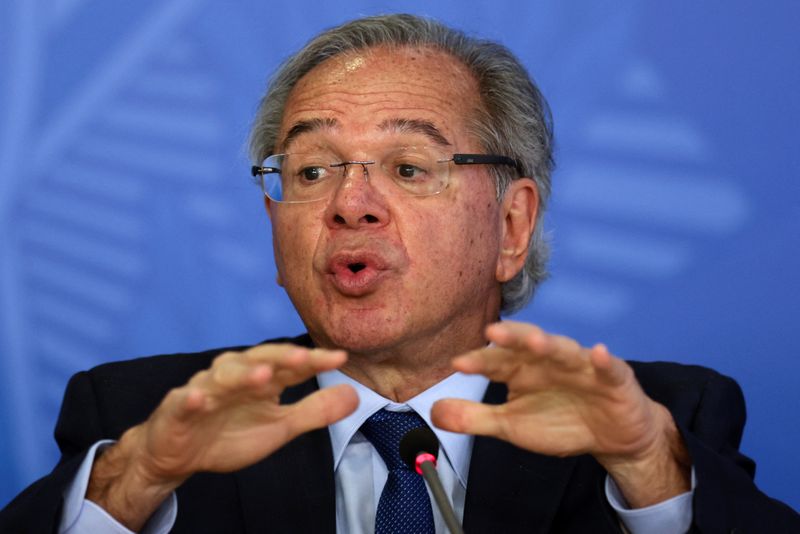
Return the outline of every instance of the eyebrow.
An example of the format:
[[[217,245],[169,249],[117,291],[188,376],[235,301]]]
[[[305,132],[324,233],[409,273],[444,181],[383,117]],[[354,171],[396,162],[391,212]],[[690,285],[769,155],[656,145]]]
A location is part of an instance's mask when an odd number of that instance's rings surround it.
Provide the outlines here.
[[[332,118],[316,118],[297,122],[290,128],[285,138],[280,146],[281,151],[286,150],[289,145],[298,137],[303,134],[325,129],[335,129],[338,125],[337,119]]]
[[[393,118],[395,119],[388,119],[379,124],[378,129],[394,131],[400,133],[416,133],[421,134],[427,137],[434,143],[441,146],[451,146],[451,144],[434,124],[428,121],[413,119]]]
[[[428,121],[416,119],[393,118],[385,120],[377,126],[381,130],[402,133],[417,133],[426,136],[434,143],[440,146],[451,146],[451,144],[434,124]],[[285,151],[293,141],[301,135],[325,129],[335,129],[338,125],[336,118],[316,118],[308,120],[299,121],[292,126],[280,146],[280,151]]]

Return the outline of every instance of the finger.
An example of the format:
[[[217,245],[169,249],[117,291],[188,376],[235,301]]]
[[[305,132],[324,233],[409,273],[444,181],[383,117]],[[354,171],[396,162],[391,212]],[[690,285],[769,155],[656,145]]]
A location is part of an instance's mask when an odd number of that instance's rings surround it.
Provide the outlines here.
[[[459,399],[443,399],[434,403],[431,410],[431,418],[435,426],[448,431],[476,435],[483,435],[497,437],[501,439],[506,439],[506,432],[502,418],[497,416],[501,407]]]
[[[321,428],[342,419],[353,412],[358,406],[358,396],[352,386],[345,384],[321,389],[307,396],[290,406],[290,412],[286,418],[290,439],[296,436],[314,429]]]
[[[467,374],[481,374],[495,381],[508,382],[524,363],[520,353],[505,348],[489,347],[468,352],[453,359],[452,366],[455,370]]]
[[[307,359],[311,349],[290,344],[264,344],[252,347],[240,353],[240,357],[252,363],[260,363],[278,366],[291,366],[301,364]]]
[[[231,355],[217,358],[209,369],[195,374],[190,380],[186,387],[195,392],[192,398],[202,397],[203,403],[198,402],[189,405],[208,411],[212,410],[225,399],[239,398],[245,395],[256,395],[260,398],[266,395],[275,395],[280,392],[279,387],[270,383],[273,373],[272,368],[266,364],[249,362],[241,357],[241,354],[235,353]]]
[[[266,383],[273,373],[270,365],[246,360],[239,354],[233,354],[232,357],[217,359],[214,363],[205,377],[205,381],[209,384],[211,391],[216,392],[239,391],[246,389],[258,388]]]
[[[242,354],[247,361],[269,364],[274,370],[274,383],[278,386],[283,388],[303,382],[317,373],[337,368],[346,362],[347,356],[344,351],[317,348],[310,349],[289,344],[264,344],[249,349]]]
[[[575,340],[564,335],[549,334],[535,325],[519,322],[505,321],[500,323],[496,323],[487,328],[487,337],[498,345],[528,354],[531,359],[541,358],[573,370],[587,366],[588,362],[588,351]]]
[[[312,349],[288,344],[275,345],[267,344],[253,347],[242,354],[249,360],[268,363],[277,367],[291,368],[304,366],[310,362],[314,366],[320,368],[343,363],[342,357],[347,355],[344,351],[319,348]]]
[[[630,376],[632,371],[625,361],[610,354],[606,346],[603,344],[598,343],[589,351],[589,357],[594,368],[599,381],[611,386],[615,386],[623,384]]]
[[[303,358],[288,359],[274,366],[275,372],[275,382],[281,386],[285,387],[297,384],[307,380],[318,373],[327,371],[341,367],[347,360],[347,352],[339,350],[315,349],[309,351],[307,349]]]
[[[342,351],[320,348],[311,348],[288,344],[262,344],[250,348],[241,353],[247,359],[271,364],[291,366],[304,360],[306,354],[316,354],[337,353]]]
[[[544,353],[551,350],[549,335],[543,330],[537,326],[527,323],[512,321],[502,321],[488,326],[486,330],[487,338],[498,346],[514,350],[529,350],[539,353]]]
[[[208,403],[208,393],[201,388],[188,385],[180,388],[176,388],[170,391],[165,398],[154,415],[163,414],[176,423],[188,424],[205,413]]]
[[[516,378],[526,377],[525,382],[537,382],[549,377],[562,377],[579,374],[582,369],[588,373],[593,372],[586,349],[567,349],[571,352],[556,353],[546,355],[536,354],[524,349],[514,350],[505,348],[489,347],[468,352],[453,359],[452,367],[457,371],[469,374],[481,374],[493,380],[507,383]]]
[[[548,333],[535,325],[527,323],[511,321],[504,321],[487,326],[487,337],[497,345],[517,350],[527,350],[541,354],[573,353],[584,349],[581,345],[573,339],[566,336]]]

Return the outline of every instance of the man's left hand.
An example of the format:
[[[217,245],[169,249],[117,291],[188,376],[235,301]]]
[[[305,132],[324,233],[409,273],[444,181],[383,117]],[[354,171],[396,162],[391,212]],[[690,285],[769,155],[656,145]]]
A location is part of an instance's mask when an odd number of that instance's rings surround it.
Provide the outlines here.
[[[472,351],[453,359],[453,367],[460,372],[485,375],[491,380],[508,384],[508,401],[497,406],[462,400],[445,399],[435,403],[432,412],[433,422],[443,430],[496,437],[528,450],[543,454],[562,457],[587,453],[593,455],[615,480],[631,507],[636,508],[652,505],[689,490],[690,484],[690,461],[683,441],[668,410],[648,397],[641,388],[629,364],[609,353],[604,344],[586,348],[570,338],[549,334],[534,325],[508,321],[489,325],[486,336],[495,346]]]

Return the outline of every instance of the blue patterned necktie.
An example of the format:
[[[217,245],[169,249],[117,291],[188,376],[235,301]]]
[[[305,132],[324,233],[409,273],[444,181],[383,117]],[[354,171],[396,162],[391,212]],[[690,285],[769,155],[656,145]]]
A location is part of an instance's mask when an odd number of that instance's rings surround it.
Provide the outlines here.
[[[360,430],[376,449],[384,461],[388,469],[388,477],[380,497],[376,513],[375,534],[435,534],[432,508],[423,477],[406,466],[399,455],[399,444],[402,437],[410,430],[425,425],[424,420],[413,411],[403,412],[393,412],[382,409],[371,416],[362,426]]]

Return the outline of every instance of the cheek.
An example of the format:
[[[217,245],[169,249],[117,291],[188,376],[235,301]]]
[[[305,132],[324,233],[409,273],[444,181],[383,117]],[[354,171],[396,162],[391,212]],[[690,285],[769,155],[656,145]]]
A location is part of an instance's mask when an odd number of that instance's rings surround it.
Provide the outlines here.
[[[319,222],[314,223],[309,217],[283,213],[273,218],[273,245],[276,263],[283,279],[300,276],[305,277],[312,266],[312,258],[319,235]]]
[[[496,219],[493,210],[489,209],[484,204],[482,212],[480,206],[476,206],[474,211],[470,211],[472,215],[465,220],[459,236],[459,247],[461,247],[461,260],[460,264],[463,272],[458,273],[458,277],[468,277],[483,280],[493,278],[495,265],[497,259],[499,243]]]
[[[440,210],[419,219],[421,223],[413,232],[418,247],[417,251],[410,251],[410,255],[420,272],[427,278],[428,285],[438,284],[456,291],[464,290],[464,285],[478,285],[494,282],[495,268],[499,250],[499,234],[497,220],[497,208],[495,203],[484,201],[458,205],[446,210]]]

